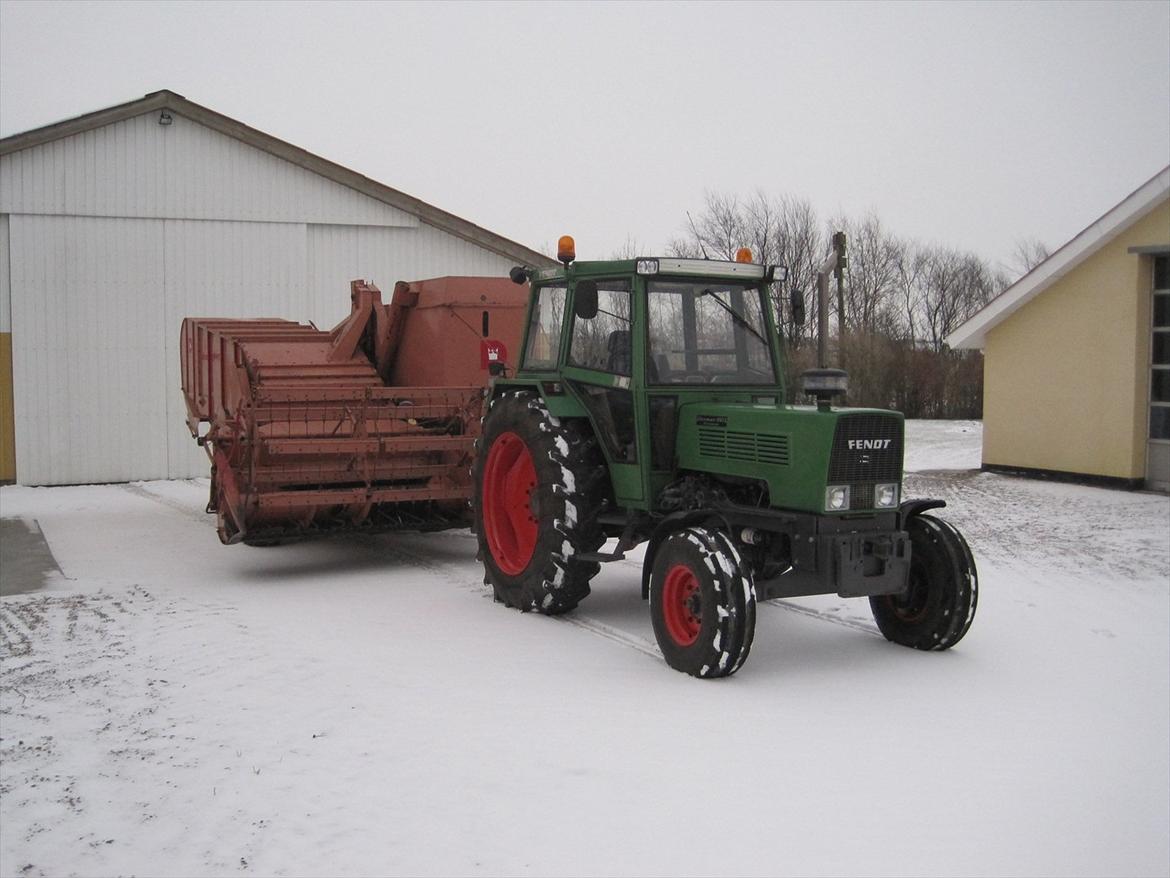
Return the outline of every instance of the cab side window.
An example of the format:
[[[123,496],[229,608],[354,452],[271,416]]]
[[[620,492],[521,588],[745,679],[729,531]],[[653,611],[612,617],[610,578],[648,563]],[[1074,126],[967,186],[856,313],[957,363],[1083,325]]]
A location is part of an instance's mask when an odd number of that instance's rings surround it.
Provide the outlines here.
[[[605,280],[597,282],[597,311],[588,317],[574,315],[568,362],[576,367],[627,377],[632,376],[631,289],[629,281]],[[573,380],[573,385],[590,414],[602,444],[611,460],[624,463],[637,463],[635,424],[632,394],[626,381],[626,388],[595,385]],[[578,298],[574,308],[580,312],[582,303]]]
[[[598,312],[590,319],[575,316],[569,354],[569,363],[578,367],[626,376],[632,375],[631,296],[629,281],[598,281]]]
[[[559,349],[568,290],[563,286],[546,286],[539,289],[533,307],[528,332],[528,340],[524,355],[523,367],[529,369],[552,369],[556,367],[559,359]]]

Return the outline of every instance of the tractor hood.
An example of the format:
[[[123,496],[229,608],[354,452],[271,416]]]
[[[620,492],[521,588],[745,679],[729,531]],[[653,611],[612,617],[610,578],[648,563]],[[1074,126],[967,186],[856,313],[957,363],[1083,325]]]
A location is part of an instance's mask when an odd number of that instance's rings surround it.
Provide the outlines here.
[[[766,404],[697,402],[680,405],[677,438],[678,467],[683,470],[759,480],[767,483],[771,507],[801,511],[853,513],[874,511],[876,486],[902,483],[904,417],[898,412],[870,409],[832,409],[823,411],[812,407],[784,407]],[[841,509],[827,509],[826,494],[828,486],[848,486],[847,501]]]

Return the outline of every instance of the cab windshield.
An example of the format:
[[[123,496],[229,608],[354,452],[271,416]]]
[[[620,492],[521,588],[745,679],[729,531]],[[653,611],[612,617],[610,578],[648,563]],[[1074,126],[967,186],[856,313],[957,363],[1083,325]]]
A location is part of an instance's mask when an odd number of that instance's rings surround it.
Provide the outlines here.
[[[653,280],[648,283],[649,383],[663,385],[717,383],[740,384],[775,384],[776,380],[764,316],[765,302],[761,288],[719,281],[695,280]]]

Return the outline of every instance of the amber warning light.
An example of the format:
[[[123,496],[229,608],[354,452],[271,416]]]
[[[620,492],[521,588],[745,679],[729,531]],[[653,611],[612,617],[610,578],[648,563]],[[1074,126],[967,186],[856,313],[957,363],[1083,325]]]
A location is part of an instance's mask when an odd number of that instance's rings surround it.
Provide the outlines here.
[[[557,259],[566,265],[575,260],[575,244],[574,239],[570,236],[566,235],[560,237],[558,243],[558,252]]]
[[[735,261],[738,263],[752,263],[753,257],[751,250],[746,247],[741,247],[736,251]]]

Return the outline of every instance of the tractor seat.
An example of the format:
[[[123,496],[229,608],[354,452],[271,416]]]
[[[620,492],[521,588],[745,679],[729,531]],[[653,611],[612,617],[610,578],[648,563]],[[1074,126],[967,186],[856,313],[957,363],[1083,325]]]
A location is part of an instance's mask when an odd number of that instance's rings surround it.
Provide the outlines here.
[[[630,332],[626,330],[614,330],[609,333],[607,340],[607,360],[606,371],[627,376],[632,375],[632,363],[630,339]]]

